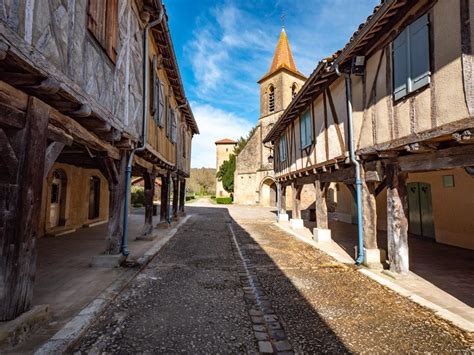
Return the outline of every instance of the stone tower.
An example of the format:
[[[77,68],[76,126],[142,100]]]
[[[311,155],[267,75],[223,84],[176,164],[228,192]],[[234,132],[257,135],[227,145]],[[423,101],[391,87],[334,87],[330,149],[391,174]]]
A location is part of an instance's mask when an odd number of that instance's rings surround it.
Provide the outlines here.
[[[275,196],[276,187],[273,177],[273,166],[269,159],[272,154],[272,148],[263,144],[263,139],[303,85],[307,77],[297,70],[291,51],[288,39],[284,27],[282,29],[269,71],[258,81],[260,88],[260,115],[257,128],[245,147],[237,157],[236,173],[234,183],[234,202],[242,204],[258,204],[264,206],[274,205],[276,201]]]
[[[225,138],[215,142],[216,148],[216,173],[224,161],[228,159],[230,154],[232,154],[237,143],[237,142],[231,139]],[[226,197],[230,195],[223,187],[222,182],[216,179],[216,197]]]

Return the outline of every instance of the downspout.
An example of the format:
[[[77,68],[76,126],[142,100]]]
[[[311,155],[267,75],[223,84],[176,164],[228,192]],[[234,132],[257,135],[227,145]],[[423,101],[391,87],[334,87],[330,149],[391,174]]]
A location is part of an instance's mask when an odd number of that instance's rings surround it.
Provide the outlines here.
[[[133,149],[130,154],[126,168],[125,185],[124,214],[121,247],[122,256],[123,255],[127,257],[129,255],[128,244],[128,204],[130,189],[130,184],[133,160],[135,153],[145,151],[147,139],[148,115],[148,104],[149,82],[149,30],[160,23],[163,19],[164,11],[161,6],[159,17],[157,19],[147,24],[144,29],[143,36],[144,44],[143,67],[144,72],[143,75],[143,112],[142,135],[142,145]]]
[[[277,189],[277,222],[281,221],[280,220],[281,201],[281,183],[279,182],[276,183]]]
[[[351,84],[351,78],[350,74],[344,74],[340,72],[338,63],[336,62],[334,66],[335,71],[338,76],[343,76],[345,79],[346,94],[347,102],[348,126],[349,130],[349,137],[350,159],[355,166],[356,182],[357,211],[358,227],[358,256],[356,260],[356,265],[360,265],[364,260],[364,239],[363,230],[362,207],[362,190],[361,171],[360,164],[355,155],[354,138],[353,126],[352,107]]]

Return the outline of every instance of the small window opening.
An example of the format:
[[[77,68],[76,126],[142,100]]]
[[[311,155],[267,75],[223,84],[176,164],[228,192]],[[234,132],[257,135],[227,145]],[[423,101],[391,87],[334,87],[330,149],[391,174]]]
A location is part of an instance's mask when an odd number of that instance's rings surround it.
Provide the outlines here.
[[[273,86],[272,85],[269,89],[269,112],[271,112],[271,113],[275,111],[275,91]]]

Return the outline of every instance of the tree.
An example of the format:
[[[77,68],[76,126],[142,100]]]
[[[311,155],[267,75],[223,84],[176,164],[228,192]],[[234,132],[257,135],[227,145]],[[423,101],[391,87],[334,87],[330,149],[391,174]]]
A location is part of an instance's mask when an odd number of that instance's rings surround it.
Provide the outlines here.
[[[201,195],[209,194],[214,193],[215,189],[215,181],[216,169],[206,168],[195,168],[191,169],[190,176],[188,183],[188,191],[192,193],[197,193]]]
[[[217,172],[217,176],[218,180],[222,182],[223,187],[227,192],[232,193],[234,190],[234,176],[236,164],[236,156],[233,154],[231,154],[228,160],[224,161]]]

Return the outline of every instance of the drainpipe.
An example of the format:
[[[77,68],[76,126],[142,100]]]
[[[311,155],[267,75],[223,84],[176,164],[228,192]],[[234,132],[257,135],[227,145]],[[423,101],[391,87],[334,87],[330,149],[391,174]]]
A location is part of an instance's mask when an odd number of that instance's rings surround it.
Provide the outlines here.
[[[356,179],[357,212],[358,222],[358,256],[356,260],[356,265],[360,265],[364,260],[364,239],[363,230],[362,207],[362,190],[361,171],[360,164],[355,155],[354,138],[353,126],[352,107],[351,84],[351,78],[350,74],[344,74],[340,72],[338,63],[336,62],[334,66],[335,71],[338,76],[343,76],[345,80],[348,120],[349,136],[350,158],[355,167]]]
[[[142,135],[142,145],[132,150],[129,157],[126,169],[125,184],[124,214],[121,247],[122,254],[127,257],[129,255],[128,244],[128,198],[130,191],[130,184],[133,160],[135,153],[144,151],[146,147],[147,137],[148,115],[148,103],[149,81],[149,30],[153,27],[157,25],[162,21],[164,13],[163,8],[161,8],[160,13],[157,19],[147,24],[144,29],[143,36],[144,44],[143,67],[144,72],[143,75],[143,112]]]
[[[277,222],[281,221],[280,220],[280,216],[281,202],[281,183],[279,182],[276,183],[277,189]]]

